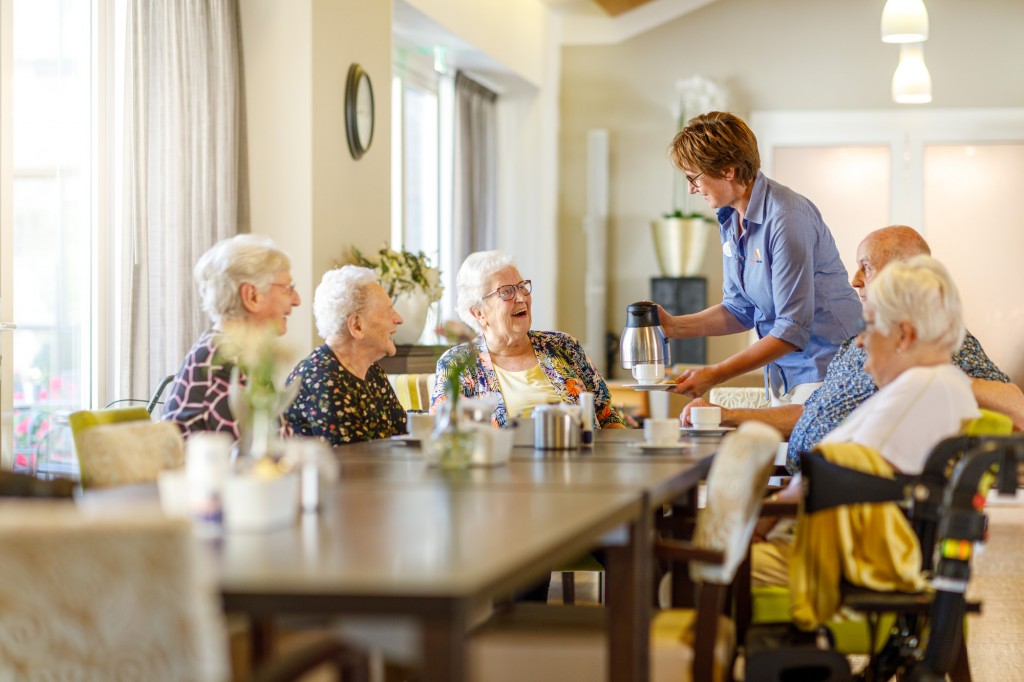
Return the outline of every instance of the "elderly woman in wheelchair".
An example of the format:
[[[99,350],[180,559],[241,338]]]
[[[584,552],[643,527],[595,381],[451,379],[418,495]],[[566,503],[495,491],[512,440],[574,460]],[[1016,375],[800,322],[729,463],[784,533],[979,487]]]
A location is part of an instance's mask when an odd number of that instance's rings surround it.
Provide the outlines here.
[[[823,440],[818,452],[837,464],[883,476],[920,473],[931,449],[943,439],[961,432],[967,424],[981,416],[967,376],[950,362],[951,352],[959,347],[965,334],[958,292],[945,267],[932,257],[920,256],[909,261],[889,264],[868,287],[862,328],[856,343],[866,352],[865,368],[880,389]],[[874,515],[878,531],[844,539],[859,550],[853,553],[860,568],[848,566],[855,582],[860,574],[873,588],[878,577],[871,561],[893,561],[894,574],[885,578],[894,581],[893,589],[920,589],[920,553],[909,527],[904,528],[895,517]],[[770,532],[771,520],[764,520],[755,536],[767,537],[768,541],[754,544],[752,559],[753,585],[793,584],[790,568],[791,534]],[[797,476],[788,488],[775,496],[781,501],[798,501],[801,482]],[[900,551],[894,543],[894,531],[901,537]],[[889,512],[899,514],[899,510],[889,504]],[[818,613],[825,620],[832,614]]]

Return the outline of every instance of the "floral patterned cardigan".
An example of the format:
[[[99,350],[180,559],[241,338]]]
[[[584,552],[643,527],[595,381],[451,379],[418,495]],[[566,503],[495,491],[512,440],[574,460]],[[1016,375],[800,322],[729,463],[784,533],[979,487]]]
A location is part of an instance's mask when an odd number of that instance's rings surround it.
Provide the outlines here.
[[[623,419],[611,406],[610,393],[604,380],[587,356],[583,348],[576,339],[566,333],[531,331],[528,334],[541,368],[563,403],[578,405],[580,393],[587,391],[594,393],[597,428],[625,427]],[[458,379],[462,395],[468,397],[491,395],[499,396],[493,422],[502,428],[508,425],[507,409],[483,336],[479,334],[474,340],[451,348],[438,360],[430,410],[433,414],[446,399],[445,388],[452,367],[457,359],[466,355],[472,345],[478,353],[475,371],[461,373]]]

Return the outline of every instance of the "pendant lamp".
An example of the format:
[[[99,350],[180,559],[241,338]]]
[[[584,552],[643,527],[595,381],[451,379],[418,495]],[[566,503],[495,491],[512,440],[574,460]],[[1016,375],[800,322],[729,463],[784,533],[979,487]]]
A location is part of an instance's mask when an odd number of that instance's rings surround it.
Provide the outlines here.
[[[927,41],[929,29],[928,15],[923,0],[887,0],[882,13],[881,22],[881,38],[884,43],[907,43]]]
[[[896,103],[907,104],[923,104],[931,102],[932,98],[930,75],[924,61],[923,52],[923,45],[919,43],[909,43],[900,45],[900,60],[892,80],[892,98]]]

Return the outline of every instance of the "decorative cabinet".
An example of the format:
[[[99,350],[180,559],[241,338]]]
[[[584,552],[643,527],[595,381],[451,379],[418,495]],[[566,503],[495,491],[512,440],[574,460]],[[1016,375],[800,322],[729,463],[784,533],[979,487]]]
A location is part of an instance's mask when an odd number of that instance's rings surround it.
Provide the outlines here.
[[[651,279],[651,299],[662,306],[668,312],[673,315],[696,313],[706,309],[707,291],[707,280],[703,277],[656,277]],[[680,363],[693,364],[707,364],[706,337],[683,339],[669,339],[672,364]]]

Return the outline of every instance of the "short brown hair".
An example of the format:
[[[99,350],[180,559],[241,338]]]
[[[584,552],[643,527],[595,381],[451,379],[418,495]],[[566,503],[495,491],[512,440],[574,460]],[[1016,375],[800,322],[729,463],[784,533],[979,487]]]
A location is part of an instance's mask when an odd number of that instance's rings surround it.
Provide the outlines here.
[[[693,117],[675,136],[670,147],[670,154],[675,165],[682,171],[685,167],[715,177],[723,177],[729,168],[736,168],[736,180],[747,185],[753,182],[760,168],[760,161],[756,137],[743,120],[732,114],[724,112],[710,112]]]

